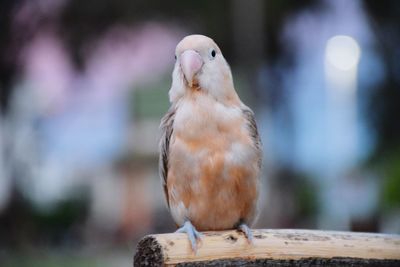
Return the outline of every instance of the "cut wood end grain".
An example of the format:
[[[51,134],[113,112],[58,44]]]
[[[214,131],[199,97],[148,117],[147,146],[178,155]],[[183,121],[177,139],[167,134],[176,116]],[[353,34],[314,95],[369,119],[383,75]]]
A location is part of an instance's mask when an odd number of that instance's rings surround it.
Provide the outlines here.
[[[248,266],[374,266],[400,266],[400,235],[395,235],[364,233],[306,230],[278,230],[253,230],[254,244],[249,244],[243,234],[237,231],[204,232],[203,238],[196,255],[192,251],[186,235],[177,233],[152,235],[146,236],[139,243],[134,258],[134,266]]]

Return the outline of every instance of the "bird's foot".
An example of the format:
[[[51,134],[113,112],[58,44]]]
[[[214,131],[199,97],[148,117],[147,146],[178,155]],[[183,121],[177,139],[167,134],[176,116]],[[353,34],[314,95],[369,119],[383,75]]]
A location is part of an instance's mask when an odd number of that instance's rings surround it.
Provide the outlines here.
[[[179,228],[176,232],[177,233],[186,233],[188,236],[191,246],[192,249],[195,254],[197,253],[197,242],[200,241],[201,243],[202,234],[196,230],[194,226],[192,225],[190,221],[186,221],[183,226]]]
[[[239,225],[237,229],[242,232],[243,232],[246,237],[247,240],[249,244],[253,244],[253,235],[251,229],[245,224],[243,223]]]

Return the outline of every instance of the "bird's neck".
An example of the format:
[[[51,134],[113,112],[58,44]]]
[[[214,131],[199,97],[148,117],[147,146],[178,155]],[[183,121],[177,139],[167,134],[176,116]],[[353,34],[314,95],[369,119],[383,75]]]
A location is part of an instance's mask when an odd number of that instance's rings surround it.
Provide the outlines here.
[[[241,102],[235,90],[229,90],[228,92],[224,92],[220,94],[216,94],[206,89],[202,88],[198,85],[197,86],[193,86],[189,88],[187,88],[184,98],[196,101],[197,100],[201,98],[209,98],[214,100],[224,105],[225,106],[241,106]]]

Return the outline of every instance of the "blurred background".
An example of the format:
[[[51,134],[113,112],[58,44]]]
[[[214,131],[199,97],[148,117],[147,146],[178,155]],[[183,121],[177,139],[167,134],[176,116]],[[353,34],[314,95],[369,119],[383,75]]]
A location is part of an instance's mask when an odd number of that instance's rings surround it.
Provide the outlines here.
[[[175,227],[165,206],[157,168],[158,124],[169,106],[167,93],[170,87],[175,45],[187,34],[200,33],[210,36],[218,43],[231,66],[237,91],[244,102],[255,111],[264,150],[263,191],[257,228],[300,228],[400,233],[400,1],[313,0],[301,1],[277,0],[221,1],[49,0],[3,0],[0,13],[0,266],[130,266],[136,242],[145,234],[175,231]]]

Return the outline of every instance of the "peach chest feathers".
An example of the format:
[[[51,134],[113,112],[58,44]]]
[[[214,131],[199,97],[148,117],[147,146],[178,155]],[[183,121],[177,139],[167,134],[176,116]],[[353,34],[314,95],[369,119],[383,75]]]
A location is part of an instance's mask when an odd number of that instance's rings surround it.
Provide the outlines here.
[[[228,106],[207,97],[201,97],[194,99],[190,99],[181,102],[176,111],[174,123],[174,133],[173,139],[183,142],[193,150],[200,149],[207,147],[214,149],[214,150],[225,149],[235,144],[250,145],[252,141],[248,133],[247,124],[243,116],[241,108],[237,106]]]

